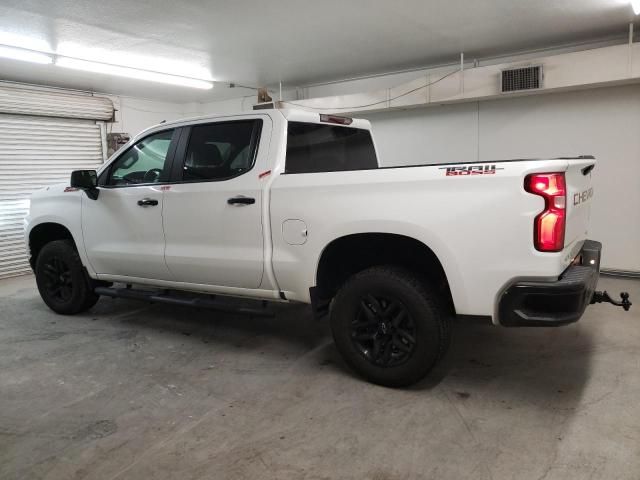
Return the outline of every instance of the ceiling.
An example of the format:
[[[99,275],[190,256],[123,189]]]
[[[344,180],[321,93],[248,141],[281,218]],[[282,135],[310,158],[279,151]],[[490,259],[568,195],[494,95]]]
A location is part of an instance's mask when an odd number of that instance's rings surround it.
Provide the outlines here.
[[[321,0],[273,0],[269,3],[256,0],[146,0],[0,0],[0,43],[50,51],[71,56],[226,82],[250,85],[275,85],[281,80],[285,87],[457,61],[459,52],[464,51],[466,58],[478,58],[624,35],[634,16],[628,0]],[[52,85],[179,102],[202,101],[252,94],[250,90],[230,89],[217,85],[213,90],[205,91],[62,69],[56,66],[32,64],[0,58],[0,79]]]

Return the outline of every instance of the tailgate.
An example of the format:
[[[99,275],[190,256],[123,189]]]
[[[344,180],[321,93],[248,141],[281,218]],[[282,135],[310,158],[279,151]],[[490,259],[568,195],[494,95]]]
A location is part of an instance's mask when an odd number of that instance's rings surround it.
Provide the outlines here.
[[[565,249],[572,247],[577,242],[581,242],[587,238],[587,233],[589,222],[593,192],[592,181],[591,176],[596,162],[595,159],[572,159],[568,161],[569,165],[565,175],[567,194],[566,202],[567,220],[565,234]]]

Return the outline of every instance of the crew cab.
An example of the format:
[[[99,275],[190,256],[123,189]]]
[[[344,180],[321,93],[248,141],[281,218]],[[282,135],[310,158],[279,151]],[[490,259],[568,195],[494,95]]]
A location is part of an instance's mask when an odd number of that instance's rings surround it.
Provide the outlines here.
[[[590,302],[603,300],[594,293],[599,275],[601,244],[586,238],[592,194],[591,178],[596,161],[593,157],[487,161],[385,168],[379,163],[369,121],[303,111],[271,109],[162,123],[142,132],[97,170],[73,171],[70,183],[46,187],[32,195],[30,212],[25,221],[25,237],[40,294],[48,307],[61,314],[75,314],[91,308],[102,294],[207,307],[215,295],[271,301],[311,304],[317,317],[328,313],[336,346],[350,366],[369,381],[389,386],[409,385],[425,376],[447,349],[453,316],[483,317],[502,326],[558,326],[578,320]]]

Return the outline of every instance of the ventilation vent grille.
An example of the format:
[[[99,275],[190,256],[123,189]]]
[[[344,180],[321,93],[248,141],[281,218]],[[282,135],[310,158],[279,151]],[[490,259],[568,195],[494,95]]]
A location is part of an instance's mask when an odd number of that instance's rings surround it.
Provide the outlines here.
[[[532,66],[505,70],[501,72],[501,89],[502,93],[536,89],[541,88],[542,80],[542,66],[538,65],[539,66]]]

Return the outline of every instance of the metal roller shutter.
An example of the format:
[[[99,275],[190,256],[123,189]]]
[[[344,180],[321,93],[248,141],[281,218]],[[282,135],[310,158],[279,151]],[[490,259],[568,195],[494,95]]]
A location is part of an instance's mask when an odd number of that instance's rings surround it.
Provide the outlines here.
[[[68,181],[70,172],[75,169],[96,168],[103,162],[105,157],[103,124],[93,121],[4,114],[0,114],[0,278],[30,272],[23,240],[23,220],[28,210],[29,198],[32,192],[46,185]]]
[[[108,121],[112,119],[114,111],[113,103],[107,97],[97,97],[90,94],[74,93],[67,93],[34,87],[23,86],[8,84],[0,84],[0,113],[83,119],[101,120]]]

